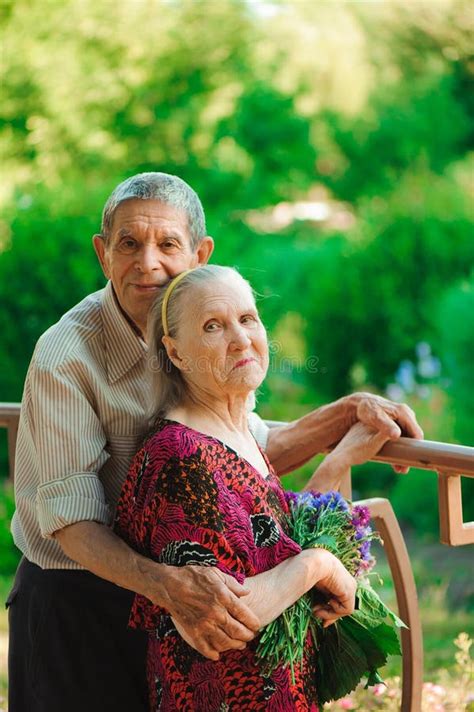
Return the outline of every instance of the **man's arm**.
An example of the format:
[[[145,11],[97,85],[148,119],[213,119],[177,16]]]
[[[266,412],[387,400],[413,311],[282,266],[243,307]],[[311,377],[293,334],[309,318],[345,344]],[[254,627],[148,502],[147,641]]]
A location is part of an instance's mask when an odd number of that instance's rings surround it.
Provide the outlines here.
[[[275,470],[280,476],[302,465],[315,455],[328,450],[336,445],[358,420],[388,438],[396,440],[402,433],[421,440],[423,433],[412,410],[404,404],[395,403],[377,395],[366,393],[356,393],[319,408],[291,423],[269,429],[266,453]],[[397,471],[406,471],[406,468],[397,468]]]
[[[133,550],[108,527],[96,522],[87,521],[75,523],[56,532],[55,537],[67,556],[95,574],[120,586],[145,596],[158,606],[166,608],[185,632],[186,640],[206,657],[217,659],[220,651],[244,647],[245,643],[253,638],[260,625],[258,618],[240,598],[249,594],[249,589],[215,568],[192,566],[179,568],[158,563],[142,556]]]
[[[206,656],[211,648],[236,647],[252,637],[259,624],[241,599],[247,591],[231,578],[201,569],[197,572],[182,571],[146,560],[131,549],[107,526],[110,515],[101,480],[97,474],[109,456],[105,449],[107,440],[102,425],[86,395],[88,383],[80,381],[81,372],[59,372],[33,364],[29,374],[29,396],[27,417],[35,442],[40,482],[36,501],[38,521],[43,537],[56,539],[68,557],[93,573],[118,585],[143,594],[151,600],[167,607],[182,621],[199,652]]]

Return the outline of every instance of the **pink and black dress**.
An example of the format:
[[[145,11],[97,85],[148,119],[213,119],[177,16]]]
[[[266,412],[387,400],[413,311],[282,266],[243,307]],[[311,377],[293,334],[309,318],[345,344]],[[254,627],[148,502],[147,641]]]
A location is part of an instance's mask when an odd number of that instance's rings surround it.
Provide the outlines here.
[[[285,532],[285,515],[288,511],[281,485],[264,454],[270,473],[266,479],[248,462],[220,441],[174,421],[161,419],[157,430],[145,443],[135,457],[123,487],[117,511],[115,530],[133,549],[156,561],[174,566],[197,565],[216,567],[241,583],[248,577],[268,571],[301,549]],[[216,712],[233,711],[298,712],[318,710],[314,676],[315,649],[309,635],[303,669],[296,668],[294,685],[289,670],[282,667],[267,675],[262,672],[262,665],[255,655],[257,638],[242,651],[228,651],[221,654],[219,661],[210,661],[187,644],[177,632],[167,611],[153,604],[146,597],[136,594],[128,625],[149,632],[147,671],[151,712]]]

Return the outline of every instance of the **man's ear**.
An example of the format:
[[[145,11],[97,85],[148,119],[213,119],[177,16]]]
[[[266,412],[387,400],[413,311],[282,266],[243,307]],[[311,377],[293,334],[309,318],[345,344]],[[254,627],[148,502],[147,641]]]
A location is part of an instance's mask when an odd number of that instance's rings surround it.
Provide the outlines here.
[[[214,242],[212,237],[206,235],[200,242],[197,248],[196,253],[198,260],[198,264],[203,265],[207,263],[211,256],[214,249]]]
[[[177,369],[181,370],[185,370],[184,363],[179,354],[177,349],[175,340],[169,336],[162,336],[162,342],[166,350],[169,359]]]
[[[106,252],[106,247],[104,239],[101,234],[95,234],[92,239],[94,249],[100,263],[103,272],[106,278],[110,280],[110,272],[108,268],[108,264]]]

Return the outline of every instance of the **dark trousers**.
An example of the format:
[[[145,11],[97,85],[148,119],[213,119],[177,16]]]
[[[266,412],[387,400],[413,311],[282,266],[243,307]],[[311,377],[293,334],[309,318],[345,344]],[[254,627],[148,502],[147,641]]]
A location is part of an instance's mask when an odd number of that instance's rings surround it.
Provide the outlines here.
[[[23,558],[17,571],[15,581],[6,603],[9,610],[10,643],[9,652],[9,712],[148,712],[148,701],[146,678],[146,656],[147,634],[126,628],[133,594],[85,571],[43,569]]]

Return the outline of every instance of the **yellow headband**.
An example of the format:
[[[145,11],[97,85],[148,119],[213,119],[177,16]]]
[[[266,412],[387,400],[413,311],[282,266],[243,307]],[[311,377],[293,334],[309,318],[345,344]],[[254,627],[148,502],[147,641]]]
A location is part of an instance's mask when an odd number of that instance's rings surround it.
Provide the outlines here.
[[[173,290],[176,286],[185,276],[195,269],[193,268],[184,271],[171,280],[172,281],[168,284],[162,304],[162,321],[164,333],[165,337],[169,335],[167,316],[167,308],[170,296]]]

